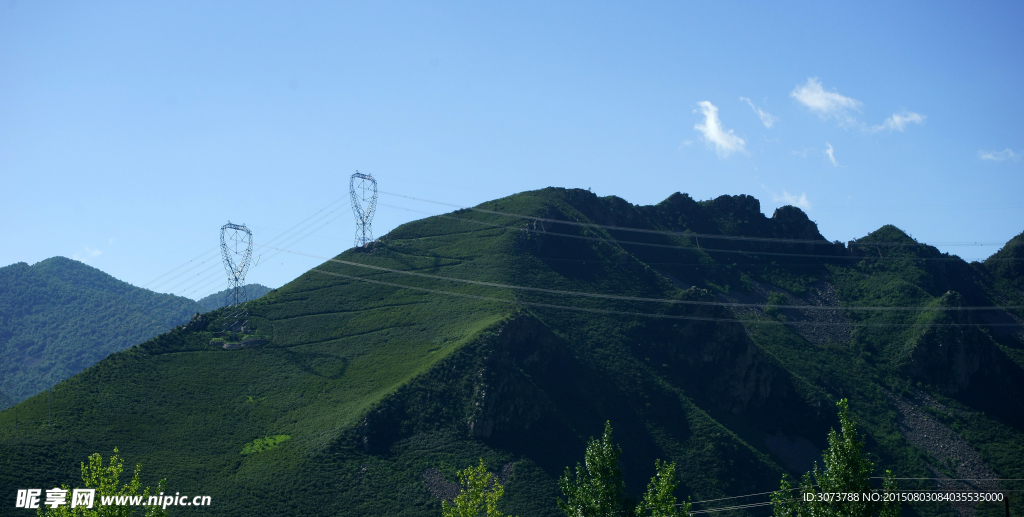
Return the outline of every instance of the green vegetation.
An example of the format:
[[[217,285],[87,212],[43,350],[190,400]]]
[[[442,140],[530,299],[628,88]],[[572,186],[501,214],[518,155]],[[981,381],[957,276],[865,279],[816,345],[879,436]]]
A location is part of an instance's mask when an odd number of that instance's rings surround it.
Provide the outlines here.
[[[132,286],[83,263],[62,257],[54,257],[30,266],[23,262],[0,268],[0,411],[64,380],[94,364],[110,354],[151,339],[187,321],[196,312],[208,312],[224,305],[226,290],[196,302],[183,297],[157,293]],[[246,286],[250,295],[261,296],[270,290],[258,284]]]
[[[1024,478],[1024,343],[1016,310],[964,311],[957,307],[1024,305],[1015,270],[948,257],[888,226],[848,245],[827,242],[802,212],[789,206],[766,218],[750,196],[725,196],[700,203],[681,193],[651,207],[577,190],[545,189],[491,201],[481,207],[404,224],[370,246],[346,251],[249,305],[245,330],[224,310],[214,311],[139,345],[114,354],[55,386],[49,411],[46,394],[36,394],[0,413],[0,493],[72,482],[77,458],[118,445],[152,473],[175,481],[168,491],[212,495],[217,515],[439,515],[458,468],[483,460],[502,477],[502,511],[522,515],[556,517],[564,466],[584,462],[588,436],[600,436],[605,422],[614,421],[626,511],[661,511],[671,494],[705,511],[710,500],[775,490],[783,473],[805,473],[838,423],[829,407],[842,398],[853,400],[849,413],[866,436],[862,452],[874,465],[906,478],[965,468],[940,451],[917,446],[895,406],[901,402],[963,442],[1000,478]],[[949,505],[917,504],[903,507],[917,517],[949,516]],[[291,439],[259,454],[239,454],[246,446],[282,434]],[[931,311],[861,310],[863,306],[928,307]],[[645,300],[568,295],[566,291],[634,297]],[[906,484],[915,490],[935,487],[923,480]],[[788,241],[731,239],[737,235]],[[706,302],[745,303],[727,308]],[[206,510],[175,508],[198,516]]]
[[[677,503],[677,499],[674,493],[678,485],[678,479],[676,473],[676,464],[655,460],[656,476],[651,479],[640,503],[634,510],[635,516],[666,517],[682,517],[690,515],[691,506],[690,502]]]
[[[283,442],[292,438],[288,435],[276,435],[262,438],[258,438],[247,444],[243,447],[240,454],[245,455],[257,453],[272,449],[276,447]]]
[[[0,390],[16,402],[38,393],[94,364],[108,355],[145,341],[186,321],[195,312],[196,302],[182,297],[159,294],[133,287],[80,262],[62,257],[54,257],[30,266],[20,263],[0,268]]]
[[[142,465],[136,465],[131,480],[121,486],[120,477],[124,468],[124,460],[118,456],[119,452],[116,447],[107,466],[103,466],[103,458],[98,452],[88,456],[88,464],[84,463],[80,465],[82,485],[69,486],[65,484],[61,487],[65,492],[64,504],[47,506],[43,500],[37,512],[38,516],[67,517],[124,517],[143,514],[147,517],[166,517],[167,513],[164,508],[157,506],[149,506],[144,509],[127,505],[102,505],[102,496],[123,497],[141,496],[141,501],[148,501],[150,495],[164,494],[165,483],[162,479],[156,488],[142,487],[139,476]],[[79,505],[78,501],[72,501],[73,488],[83,488],[95,490],[94,498],[91,505]]]
[[[588,442],[584,456],[585,467],[577,463],[574,478],[567,466],[564,474],[559,480],[559,485],[567,501],[558,501],[559,508],[569,517],[610,517],[623,512],[624,506],[622,498],[624,489],[619,459],[622,451],[612,442],[612,428],[609,420],[606,425],[601,440],[592,439]]]
[[[622,451],[612,440],[612,425],[607,421],[600,441],[592,437],[588,442],[584,455],[584,465],[577,463],[574,476],[567,466],[558,483],[566,500],[558,500],[558,506],[567,517],[612,517],[618,515],[627,515],[659,517],[678,517],[690,515],[690,503],[678,504],[674,493],[678,485],[675,463],[663,462],[659,459],[655,460],[656,474],[650,481],[640,503],[633,507],[629,498],[624,498],[624,484],[619,461]]]
[[[779,306],[786,304],[786,297],[780,293],[774,292],[769,294],[768,301],[765,306],[764,313],[768,316],[774,319],[778,319],[783,316]]]
[[[823,454],[824,471],[815,464],[813,471],[803,474],[798,494],[785,475],[782,480],[780,490],[771,496],[776,517],[873,517],[899,517],[900,503],[893,498],[898,489],[892,471],[886,471],[882,489],[882,498],[879,502],[861,497],[873,492],[870,481],[874,464],[863,455],[864,441],[857,433],[857,425],[849,413],[849,404],[845,398],[838,402],[841,433],[831,429],[828,436],[829,447]],[[854,496],[850,500],[844,496]]]
[[[494,475],[487,471],[484,461],[481,457],[478,466],[471,466],[458,472],[458,477],[461,487],[461,491],[454,499],[452,503],[442,500],[442,516],[447,517],[478,517],[482,515],[489,517],[505,517],[497,508],[498,503],[504,492],[503,488]]]

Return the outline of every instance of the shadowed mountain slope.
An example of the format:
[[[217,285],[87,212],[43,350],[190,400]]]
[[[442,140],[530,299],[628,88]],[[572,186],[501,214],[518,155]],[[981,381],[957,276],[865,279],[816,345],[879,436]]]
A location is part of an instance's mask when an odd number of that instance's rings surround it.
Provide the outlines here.
[[[0,413],[0,491],[70,482],[85,455],[118,447],[129,461],[144,464],[144,482],[166,477],[170,491],[214,496],[209,515],[437,515],[456,471],[483,458],[506,482],[503,510],[520,515],[558,515],[556,478],[581,459],[584,444],[612,420],[630,495],[641,493],[658,457],[679,463],[680,495],[697,501],[774,490],[782,473],[806,470],[824,446],[837,398],[849,397],[875,461],[905,477],[959,476],[956,456],[944,457],[918,438],[918,421],[945,427],[976,455],[970,460],[1002,478],[1024,478],[1021,369],[1020,309],[963,310],[959,307],[1002,305],[1015,294],[983,264],[964,264],[887,226],[848,245],[828,242],[800,209],[785,206],[766,218],[752,196],[725,196],[701,203],[679,193],[654,206],[636,206],[614,197],[600,198],[586,191],[549,188],[520,194],[403,225],[367,247],[351,249],[316,266],[289,284],[238,310],[219,310],[107,359],[57,386],[53,393],[54,425],[45,427],[46,399],[41,394]],[[261,453],[246,446],[268,436],[289,436]],[[950,507],[918,505],[911,514],[946,515]],[[204,514],[198,509],[177,509],[182,514]]]

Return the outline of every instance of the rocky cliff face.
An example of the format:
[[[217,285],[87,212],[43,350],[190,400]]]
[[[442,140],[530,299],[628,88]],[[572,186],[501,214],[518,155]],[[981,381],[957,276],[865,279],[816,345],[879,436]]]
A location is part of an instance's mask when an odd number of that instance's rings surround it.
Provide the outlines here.
[[[955,327],[932,329],[923,333],[910,343],[907,370],[912,378],[929,382],[939,387],[947,394],[956,394],[968,389],[976,378],[983,372],[988,375],[998,374],[999,364],[996,349],[989,339],[975,328],[960,328]]]
[[[777,378],[780,372],[770,364],[764,354],[749,337],[740,324],[708,324],[681,334],[679,342],[670,346],[670,354],[685,370],[684,375],[692,378],[691,384],[698,387],[721,408],[738,415],[749,407],[762,405],[780,387]]]
[[[967,311],[949,311],[934,321],[940,325],[954,323],[958,325],[929,327],[910,339],[904,349],[903,370],[909,377],[932,385],[948,395],[980,404],[984,409],[1005,422],[1018,427],[1024,426],[1024,371],[1004,352],[993,338],[993,334],[974,324],[985,318],[984,314]],[[950,290],[939,301],[947,308],[961,305],[961,296]],[[998,403],[992,397],[993,392],[1002,394]]]
[[[905,350],[907,361],[906,369],[913,378],[932,383],[949,394],[956,394],[969,388],[980,372],[988,375],[997,374],[1000,367],[996,346],[988,336],[971,324],[975,316],[965,311],[947,311],[935,319],[935,324],[960,323],[964,326],[938,326],[927,328],[909,342]],[[942,307],[954,308],[962,304],[960,294],[951,291],[946,293],[940,301]]]
[[[542,389],[530,376],[541,374],[564,360],[566,353],[557,338],[536,318],[526,315],[519,315],[501,323],[437,364],[430,370],[378,404],[367,413],[354,431],[366,452],[382,452],[392,442],[414,432],[441,427],[459,429],[476,438],[487,438],[499,430],[516,431],[529,428],[553,404]]]
[[[487,439],[498,433],[517,433],[528,430],[546,414],[558,414],[558,404],[549,392],[556,388],[551,379],[571,377],[583,366],[573,360],[567,346],[533,315],[521,314],[506,321],[440,363],[431,370],[370,410],[355,430],[367,452],[382,451],[392,442],[414,431],[432,427],[460,427],[472,438]],[[642,352],[671,361],[672,375],[678,375],[723,410],[738,414],[752,407],[759,407],[770,399],[783,397],[789,390],[789,380],[774,366],[738,324],[710,324],[681,331],[658,343],[645,343]]]
[[[564,351],[558,349],[557,340],[544,325],[533,317],[521,316],[508,322],[485,349],[481,367],[476,374],[477,381],[472,394],[473,404],[468,425],[470,435],[474,437],[488,437],[497,429],[528,429],[552,404],[542,388],[535,383],[527,372],[541,373],[546,371],[557,357],[563,355]]]

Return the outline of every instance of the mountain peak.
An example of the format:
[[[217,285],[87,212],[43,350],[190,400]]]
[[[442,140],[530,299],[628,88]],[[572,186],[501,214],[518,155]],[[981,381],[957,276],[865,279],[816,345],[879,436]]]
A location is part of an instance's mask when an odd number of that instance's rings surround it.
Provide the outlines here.
[[[790,205],[786,205],[776,209],[772,215],[771,220],[781,227],[782,233],[793,236],[794,238],[805,239],[826,240],[820,233],[816,223],[810,220],[804,211],[797,207]]]
[[[894,243],[917,244],[918,242],[906,233],[894,225],[887,224],[856,241],[863,241],[864,243],[881,242]]]
[[[73,283],[77,285],[117,289],[130,286],[125,282],[121,281],[110,275],[94,267],[79,261],[61,256],[56,256],[38,262],[32,265],[31,269],[34,273],[44,275],[59,281]]]
[[[703,203],[712,210],[716,212],[726,212],[734,214],[761,214],[760,201],[756,198],[749,195],[742,194],[737,196],[727,195],[723,195]]]
[[[1010,240],[997,252],[984,261],[984,265],[996,274],[1017,284],[1020,288],[1024,288],[1024,231]]]

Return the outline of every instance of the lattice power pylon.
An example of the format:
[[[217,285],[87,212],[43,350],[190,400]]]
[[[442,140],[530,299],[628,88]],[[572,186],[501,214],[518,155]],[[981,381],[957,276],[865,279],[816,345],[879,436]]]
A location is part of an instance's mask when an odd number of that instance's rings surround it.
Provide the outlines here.
[[[234,224],[230,222],[221,227],[220,239],[223,262],[228,278],[230,292],[229,290],[227,301],[229,306],[234,306],[247,300],[245,288],[245,276],[250,264],[253,247],[252,238],[252,232],[244,225]]]
[[[355,246],[359,247],[373,241],[371,222],[375,211],[377,198],[377,184],[374,178],[368,174],[362,174],[357,171],[350,178],[350,197],[353,211],[356,221]]]

